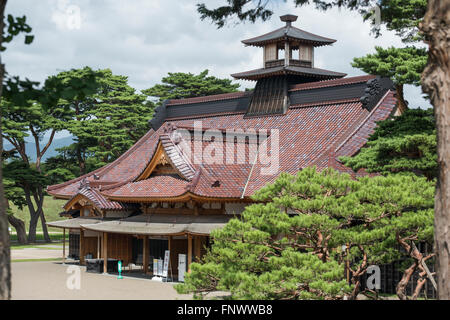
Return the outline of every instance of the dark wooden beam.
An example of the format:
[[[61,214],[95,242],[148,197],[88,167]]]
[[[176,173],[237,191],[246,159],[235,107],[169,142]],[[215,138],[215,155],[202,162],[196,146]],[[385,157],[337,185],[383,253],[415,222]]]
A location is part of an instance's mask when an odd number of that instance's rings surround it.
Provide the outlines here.
[[[149,241],[148,236],[144,236],[143,241],[143,269],[145,274],[149,273],[148,272],[149,260]]]
[[[79,256],[80,261],[80,265],[84,265],[85,264],[85,260],[84,255],[85,257],[84,246],[84,230],[80,229],[80,254],[79,252],[80,258]]]
[[[103,255],[104,261],[103,272],[106,273],[107,273],[108,257],[108,235],[107,233],[103,233]]]

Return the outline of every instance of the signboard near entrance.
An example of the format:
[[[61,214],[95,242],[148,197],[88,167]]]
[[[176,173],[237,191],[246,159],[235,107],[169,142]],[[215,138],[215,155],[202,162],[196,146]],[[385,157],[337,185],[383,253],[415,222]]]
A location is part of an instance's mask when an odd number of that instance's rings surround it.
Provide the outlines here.
[[[179,254],[178,261],[178,281],[183,282],[184,282],[184,277],[186,269],[186,254]]]
[[[166,278],[167,278],[168,274],[168,270],[170,255],[170,251],[166,249],[164,259],[163,271],[162,276]]]
[[[157,272],[158,271],[157,275],[160,276],[162,275],[163,271],[163,261],[162,259],[158,259],[158,268]]]
[[[156,276],[158,275],[158,259],[153,259],[153,275]]]

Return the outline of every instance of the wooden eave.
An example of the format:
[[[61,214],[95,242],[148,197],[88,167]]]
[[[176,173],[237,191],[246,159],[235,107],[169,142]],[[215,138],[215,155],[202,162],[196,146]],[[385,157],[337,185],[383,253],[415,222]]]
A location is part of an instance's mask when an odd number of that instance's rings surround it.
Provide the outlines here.
[[[115,201],[126,202],[139,203],[162,202],[185,202],[191,200],[199,202],[254,202],[251,198],[247,197],[241,198],[234,198],[230,197],[226,198],[218,197],[210,197],[198,195],[188,191],[178,196],[170,197],[124,197],[120,196],[104,195],[106,197],[111,200]]]
[[[63,207],[66,211],[72,208],[72,206],[79,202],[81,199],[85,199],[89,204],[90,205],[96,208],[100,211],[102,210],[96,206],[91,200],[82,194],[77,194],[68,201]]]
[[[166,151],[164,146],[161,140],[160,140],[153,156],[149,163],[142,173],[135,181],[135,182],[143,180],[148,179],[154,171],[157,166],[163,162],[167,162],[180,177],[186,180],[190,181],[189,176],[187,176],[182,172],[180,171],[179,167],[174,164],[172,159]]]
[[[149,177],[156,167],[160,162],[161,157],[165,154],[161,141],[160,140],[152,158],[147,166],[141,174],[135,181],[139,181],[147,179]],[[110,199],[113,200],[111,196],[106,196]]]

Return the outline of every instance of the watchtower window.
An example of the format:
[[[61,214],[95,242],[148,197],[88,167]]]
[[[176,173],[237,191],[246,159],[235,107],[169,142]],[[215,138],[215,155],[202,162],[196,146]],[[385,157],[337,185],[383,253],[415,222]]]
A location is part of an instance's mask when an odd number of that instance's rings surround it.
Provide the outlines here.
[[[278,50],[278,57],[279,61],[280,59],[284,59],[285,57],[285,50],[280,48]]]

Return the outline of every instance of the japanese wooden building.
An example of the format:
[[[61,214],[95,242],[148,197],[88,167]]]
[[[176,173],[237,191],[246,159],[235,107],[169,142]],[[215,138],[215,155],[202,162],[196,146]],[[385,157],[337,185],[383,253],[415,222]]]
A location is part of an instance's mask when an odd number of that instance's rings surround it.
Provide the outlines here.
[[[363,146],[379,121],[392,116],[397,108],[391,80],[368,75],[348,78],[342,73],[315,68],[314,53],[319,47],[333,44],[335,40],[316,35],[291,26],[297,17],[292,15],[281,16],[285,26],[264,35],[243,41],[245,45],[263,47],[263,63],[260,69],[232,74],[234,78],[256,81],[255,89],[250,91],[166,101],[156,111],[148,132],[133,146],[115,161],[93,172],[58,185],[49,186],[47,190],[53,197],[67,200],[64,210],[69,219],[47,224],[69,230],[69,255],[83,262],[86,256],[102,259],[114,258],[123,261],[124,265],[131,263],[143,264],[144,272],[151,273],[152,258],[162,258],[165,250],[169,249],[172,274],[177,275],[178,254],[187,254],[187,265],[200,258],[209,244],[211,231],[224,226],[231,217],[238,216],[251,201],[250,196],[258,189],[275,180],[280,172],[294,173],[308,166],[316,166],[319,170],[329,167],[356,175],[339,161],[339,157],[353,155]],[[197,154],[199,144],[203,151],[222,147],[220,139],[205,137],[210,130],[220,133],[234,131],[247,138],[233,138],[230,148],[234,158],[248,161],[224,161],[218,164],[208,152]],[[268,174],[263,171],[269,165],[245,155],[252,146],[258,149],[264,144],[272,146],[276,137],[279,154],[276,170]],[[277,134],[269,134],[264,141],[249,136],[265,130],[276,130]],[[196,129],[200,123],[200,139],[196,138]],[[184,150],[193,150],[191,156]]]

